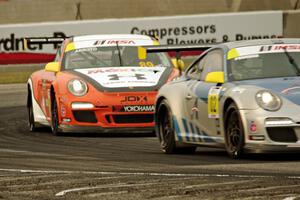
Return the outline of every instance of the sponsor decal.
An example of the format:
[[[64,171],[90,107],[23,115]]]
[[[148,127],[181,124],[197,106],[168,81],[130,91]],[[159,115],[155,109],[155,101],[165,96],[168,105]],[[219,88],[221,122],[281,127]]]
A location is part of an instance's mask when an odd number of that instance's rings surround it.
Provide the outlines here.
[[[102,45],[115,45],[119,44],[118,45],[134,44],[136,43],[132,40],[98,40],[96,41],[95,41],[93,45],[95,46]]]
[[[88,51],[89,52],[93,52],[97,51],[97,48],[95,47],[93,48],[85,48],[77,49],[75,50],[76,54],[78,52],[84,52]]]
[[[126,75],[121,76],[117,74],[110,74],[109,76],[108,74],[109,80],[111,80],[116,81],[121,79],[119,78],[134,78],[134,77],[138,80],[145,80],[146,78],[145,79],[145,74],[135,74],[124,76]]]
[[[256,133],[257,129],[257,126],[255,122],[253,121],[251,121],[250,124],[249,128],[250,132],[255,133]]]
[[[15,33],[11,33],[9,37],[7,38],[0,38],[0,51],[12,52],[17,51],[23,51],[28,50],[26,49],[33,51],[39,51],[43,50],[44,46],[43,44],[27,44],[27,49],[25,47],[24,41],[24,37],[17,37],[16,38]],[[53,37],[59,37],[66,38],[66,35],[62,32],[54,32],[53,35]],[[59,44],[53,44],[53,49],[57,49],[59,46]]]
[[[125,72],[153,72],[155,74],[159,72],[161,72],[161,70],[145,68],[128,68],[123,67],[119,68],[105,68],[101,69],[101,68],[87,70],[87,74],[91,74],[104,73]]]
[[[195,101],[192,108],[191,109],[191,119],[195,119],[198,120],[199,118],[198,111],[199,113],[198,104],[198,98],[195,98]]]
[[[124,112],[154,112],[155,110],[155,106],[153,105],[132,105],[128,106],[124,106],[123,109]]]
[[[259,50],[260,52],[269,51],[283,51],[298,50],[300,51],[300,45],[298,44],[286,44],[282,45],[275,45],[261,46],[260,50]]]
[[[141,67],[121,67],[117,68],[113,67],[108,67],[104,68],[84,69],[76,69],[75,71],[79,72],[86,75],[100,84],[104,87],[115,88],[122,88],[126,87],[130,88],[143,87],[150,87],[154,86],[158,84],[162,75],[166,68],[162,67],[143,68]]]
[[[148,101],[148,97],[146,96],[125,96],[121,101],[121,103],[135,102],[139,102],[143,103],[141,102],[146,102]]]
[[[219,96],[221,89],[221,87],[215,86],[211,88],[210,89],[208,95],[208,117],[211,118],[219,118]]]
[[[291,51],[300,51],[300,45],[298,44],[290,44],[292,45],[288,44],[286,45],[282,44],[284,45],[275,45],[261,46],[259,50],[259,52],[274,52]]]
[[[300,92],[300,86],[296,86],[294,87],[288,88],[281,91],[282,94],[287,94],[285,95],[292,94],[299,94]]]

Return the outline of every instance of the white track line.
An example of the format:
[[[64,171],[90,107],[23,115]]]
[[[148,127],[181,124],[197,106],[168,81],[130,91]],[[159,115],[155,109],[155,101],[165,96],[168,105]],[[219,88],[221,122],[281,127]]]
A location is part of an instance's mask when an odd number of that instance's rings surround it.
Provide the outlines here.
[[[155,185],[158,183],[145,183],[143,184],[127,184],[113,185],[97,186],[92,187],[88,187],[74,188],[61,191],[55,194],[55,196],[63,196],[67,194],[68,193],[74,192],[88,190],[99,189],[116,188],[131,187],[144,186]]]
[[[300,197],[300,195],[298,196],[287,197],[282,200],[295,200],[299,197]]]
[[[198,188],[210,186],[215,186],[230,185],[234,184],[243,183],[255,182],[257,180],[244,180],[240,181],[232,181],[217,183],[212,183],[206,184],[208,183],[203,184],[193,185],[186,186],[183,188],[188,189]],[[182,190],[182,187],[178,187],[181,188]]]
[[[64,174],[72,174],[76,173],[81,174],[91,174],[112,175],[128,175],[139,176],[137,175],[143,176],[147,175],[148,176],[158,176],[179,177],[230,177],[249,178],[271,178],[276,176],[262,175],[253,175],[223,174],[198,174],[178,173],[163,173],[143,172],[114,172],[104,171],[100,172],[94,171],[76,171],[46,170],[38,170],[18,169],[0,169],[0,171],[12,172],[27,173],[43,173]],[[299,178],[300,180],[300,176],[298,177],[292,177],[295,178]],[[288,178],[290,177],[285,177]]]
[[[179,177],[229,177],[248,178],[274,178],[279,176],[269,175],[258,175],[228,174],[199,174],[179,173],[163,173],[143,172],[123,172],[95,171],[74,171],[54,170],[38,170],[18,169],[12,169],[2,168],[4,169],[0,169],[0,171],[9,172],[30,173],[46,173],[51,174],[49,173],[56,174],[76,174],[74,173],[81,174],[90,174],[111,175],[118,175],[147,176],[158,176]],[[294,179],[300,179],[300,176],[282,176],[283,178]]]

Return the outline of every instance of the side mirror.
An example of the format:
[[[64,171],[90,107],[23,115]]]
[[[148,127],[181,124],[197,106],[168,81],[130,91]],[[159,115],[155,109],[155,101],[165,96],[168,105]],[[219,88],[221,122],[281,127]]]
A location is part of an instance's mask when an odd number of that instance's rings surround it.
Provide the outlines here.
[[[173,65],[175,68],[181,70],[179,71],[184,71],[185,65],[183,60],[181,59],[172,58],[171,60]]]
[[[216,83],[224,83],[224,72],[220,71],[215,71],[217,72],[210,72],[206,75],[205,82]]]
[[[60,66],[59,62],[49,62],[51,63],[47,63],[45,67],[45,71],[52,72],[59,72],[60,70]]]

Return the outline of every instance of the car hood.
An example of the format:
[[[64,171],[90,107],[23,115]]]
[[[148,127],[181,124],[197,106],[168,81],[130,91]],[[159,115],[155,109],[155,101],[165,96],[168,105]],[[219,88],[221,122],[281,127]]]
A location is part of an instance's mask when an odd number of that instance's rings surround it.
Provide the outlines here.
[[[270,90],[279,95],[289,100],[298,105],[300,105],[300,77],[287,77],[283,78],[273,78],[259,79],[251,80],[239,81],[235,83],[240,86],[245,85],[251,85],[260,87],[264,89]]]
[[[77,69],[71,71],[71,72],[82,78],[91,84],[96,88],[103,91],[139,91],[147,91],[156,90],[160,88],[167,80],[173,68],[169,68],[157,66],[158,67],[111,67],[99,68]]]

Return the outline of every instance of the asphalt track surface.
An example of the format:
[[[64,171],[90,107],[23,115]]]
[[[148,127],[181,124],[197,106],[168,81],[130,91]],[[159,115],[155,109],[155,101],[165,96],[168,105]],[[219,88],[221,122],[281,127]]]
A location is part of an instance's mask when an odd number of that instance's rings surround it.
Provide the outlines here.
[[[69,134],[59,137],[51,135],[48,129],[43,129],[35,133],[29,133],[27,126],[27,115],[25,106],[26,96],[26,85],[0,85],[0,199],[16,200],[37,199],[280,199],[289,200],[300,199],[300,154],[279,154],[247,155],[241,160],[231,160],[222,149],[198,148],[196,153],[192,155],[166,155],[160,152],[157,139],[151,135],[113,134]]]

